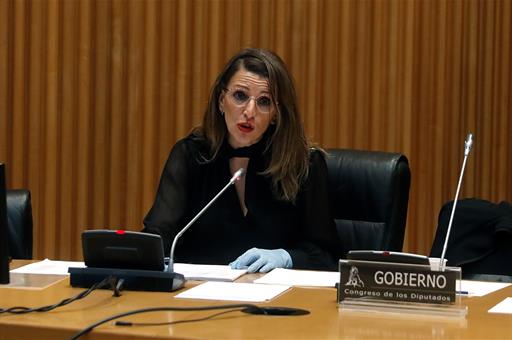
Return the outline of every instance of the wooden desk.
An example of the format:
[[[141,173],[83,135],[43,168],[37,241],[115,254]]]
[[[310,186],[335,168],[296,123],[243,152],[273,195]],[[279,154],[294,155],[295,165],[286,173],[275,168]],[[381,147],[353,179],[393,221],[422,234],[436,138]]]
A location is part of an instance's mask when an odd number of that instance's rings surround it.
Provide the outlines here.
[[[366,313],[356,314],[339,310],[336,301],[336,290],[332,288],[294,288],[265,305],[286,306],[308,309],[312,313],[305,316],[269,316],[249,315],[238,312],[228,313],[206,321],[178,324],[170,326],[148,326],[118,327],[111,323],[100,326],[83,339],[152,338],[207,339],[336,339],[344,338],[359,339],[377,338],[382,339],[434,338],[439,339],[503,339],[512,337],[512,319],[510,315],[500,314],[488,314],[487,310],[505,298],[512,295],[512,286],[484,297],[464,298],[463,303],[469,307],[466,319],[449,320],[407,315],[400,316],[384,314]],[[113,297],[110,290],[98,290],[81,300],[49,312],[20,315],[0,314],[0,339],[67,339],[86,326],[112,315],[145,307],[218,305],[228,302],[175,299],[175,293],[143,292],[125,291],[121,297]],[[0,307],[23,306],[36,307],[54,303],[77,294],[81,289],[69,287],[69,278],[64,278],[56,283],[43,289],[9,288],[0,286]],[[123,319],[140,322],[160,322],[198,318],[215,313],[215,311],[198,312],[157,312],[131,316]],[[189,288],[194,283],[186,283]]]

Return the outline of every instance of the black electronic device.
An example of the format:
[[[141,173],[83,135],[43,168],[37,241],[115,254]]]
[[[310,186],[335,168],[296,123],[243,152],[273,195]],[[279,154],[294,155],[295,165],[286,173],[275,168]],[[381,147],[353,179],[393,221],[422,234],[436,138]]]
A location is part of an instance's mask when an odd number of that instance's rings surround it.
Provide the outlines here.
[[[72,267],[68,269],[70,276],[70,284],[75,287],[89,287],[109,276],[117,278],[119,283],[122,279],[122,288],[129,290],[160,291],[172,291],[182,288],[185,282],[185,277],[181,274],[165,271],[163,244],[161,236],[152,234],[121,230],[87,230],[82,233],[82,242],[85,268]]]
[[[430,263],[428,257],[423,255],[409,253],[389,251],[371,250],[352,250],[348,252],[347,257],[348,260],[353,260],[372,261],[381,262],[404,263],[408,264],[429,265]]]
[[[141,291],[149,291],[170,292],[180,289],[184,286],[185,280],[184,275],[177,273],[164,271],[144,270],[135,270],[115,268],[103,268],[87,267],[83,268],[75,267],[71,267],[67,269],[70,274],[70,282],[71,286],[88,288],[110,276],[116,278],[118,283],[122,280],[121,289]],[[104,288],[109,289],[109,287]]]
[[[159,235],[139,232],[120,230],[87,230],[82,233],[82,246],[85,265],[88,267],[106,268],[134,269],[163,271],[165,267],[164,260],[163,242]]]
[[[9,284],[9,251],[8,234],[7,217],[6,194],[5,166],[3,163],[2,163],[0,163],[0,284]]]

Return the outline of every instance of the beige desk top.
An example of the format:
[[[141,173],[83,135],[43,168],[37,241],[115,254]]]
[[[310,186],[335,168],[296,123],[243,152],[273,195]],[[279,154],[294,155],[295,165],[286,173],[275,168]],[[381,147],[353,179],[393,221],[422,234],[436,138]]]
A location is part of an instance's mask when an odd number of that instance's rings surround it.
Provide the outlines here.
[[[264,305],[297,307],[309,310],[311,314],[303,316],[270,316],[250,315],[239,312],[227,313],[206,321],[176,324],[171,326],[143,326],[123,327],[115,326],[111,323],[100,326],[83,339],[152,338],[206,339],[336,339],[344,338],[357,339],[377,338],[382,339],[434,338],[439,339],[499,339],[512,338],[512,316],[503,314],[488,314],[487,310],[508,296],[512,296],[512,286],[483,297],[464,298],[462,303],[468,306],[468,316],[464,319],[434,318],[410,315],[393,315],[381,313],[357,313],[343,311],[337,307],[335,288],[294,288]],[[121,297],[113,297],[110,290],[97,290],[84,299],[46,313],[35,313],[20,315],[0,314],[0,339],[60,339],[69,338],[80,330],[95,322],[112,315],[140,308],[164,306],[193,306],[226,304],[226,301],[207,301],[176,299],[174,293],[125,291]],[[25,306],[36,307],[54,303],[79,293],[82,289],[70,287],[68,278],[63,278],[43,289],[28,289],[16,287],[0,287],[0,307]],[[122,319],[139,322],[160,322],[198,318],[217,313],[214,311],[189,312],[156,312],[130,316]],[[243,280],[252,280],[250,275]],[[188,288],[195,283],[187,283]]]

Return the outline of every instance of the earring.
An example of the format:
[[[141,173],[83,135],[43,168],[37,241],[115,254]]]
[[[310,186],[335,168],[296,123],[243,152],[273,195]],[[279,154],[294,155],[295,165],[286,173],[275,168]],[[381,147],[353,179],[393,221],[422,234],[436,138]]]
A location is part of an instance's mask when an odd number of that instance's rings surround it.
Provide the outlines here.
[[[222,111],[220,111],[220,115],[223,116],[224,116],[224,112]]]

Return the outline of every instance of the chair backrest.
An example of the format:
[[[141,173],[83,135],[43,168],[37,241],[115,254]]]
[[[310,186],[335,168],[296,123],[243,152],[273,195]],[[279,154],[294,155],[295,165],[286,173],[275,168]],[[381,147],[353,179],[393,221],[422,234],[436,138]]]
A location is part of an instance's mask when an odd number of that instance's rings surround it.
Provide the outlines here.
[[[379,250],[402,251],[407,216],[410,182],[410,171],[407,158],[403,154],[386,152],[340,149],[329,149],[327,160],[331,208],[339,234],[343,257],[350,250],[362,249],[371,250]]]
[[[33,223],[30,191],[22,189],[11,189],[6,191],[8,237],[10,256],[17,259],[32,259],[33,239]]]

